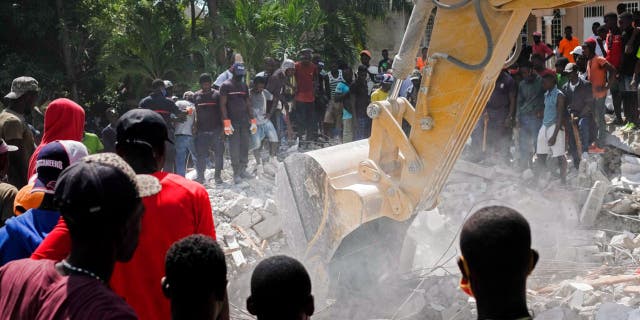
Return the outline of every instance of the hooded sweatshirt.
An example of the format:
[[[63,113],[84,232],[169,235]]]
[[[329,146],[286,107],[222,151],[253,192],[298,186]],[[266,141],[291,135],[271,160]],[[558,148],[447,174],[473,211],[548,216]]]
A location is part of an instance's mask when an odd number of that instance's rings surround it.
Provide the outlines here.
[[[85,113],[82,107],[73,101],[65,98],[61,98],[53,101],[48,105],[45,115],[44,133],[40,144],[35,151],[30,159],[28,172],[31,177],[36,171],[35,163],[40,150],[45,144],[58,140],[72,140],[82,142],[84,133]]]
[[[3,265],[11,261],[30,257],[30,256],[40,244],[46,236],[55,226],[58,222],[60,215],[57,211],[53,211],[37,209],[31,209],[20,216],[8,219],[4,227],[0,228],[0,265]]]

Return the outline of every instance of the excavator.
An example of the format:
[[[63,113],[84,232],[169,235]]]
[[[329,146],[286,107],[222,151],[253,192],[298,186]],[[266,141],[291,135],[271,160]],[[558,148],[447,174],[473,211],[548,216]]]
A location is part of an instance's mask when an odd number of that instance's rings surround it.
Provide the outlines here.
[[[369,139],[288,156],[279,168],[276,177],[276,202],[282,217],[283,229],[293,254],[304,260],[316,282],[334,281],[337,275],[332,269],[344,259],[359,254],[369,263],[392,269],[397,265],[403,236],[416,213],[438,206],[438,196],[493,91],[496,79],[507,61],[514,59],[509,57],[524,24],[534,9],[563,8],[585,4],[590,0],[414,0],[414,6],[398,53],[394,59],[392,69],[395,82],[386,101],[373,102],[368,106],[367,114],[372,120],[372,131]],[[412,106],[407,99],[398,96],[402,79],[406,79],[413,70],[420,42],[425,33],[430,13],[435,6],[436,12],[428,52],[428,61],[424,69],[416,106]],[[408,135],[402,131],[403,119],[412,125]]]

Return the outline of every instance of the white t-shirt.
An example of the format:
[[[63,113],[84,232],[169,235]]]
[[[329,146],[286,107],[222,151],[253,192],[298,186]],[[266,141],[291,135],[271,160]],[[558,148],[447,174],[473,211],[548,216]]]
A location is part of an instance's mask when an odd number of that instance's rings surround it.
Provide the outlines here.
[[[185,122],[175,122],[175,135],[187,135],[191,136],[195,117],[193,111],[191,114],[187,114]],[[192,107],[190,108],[195,108],[192,102],[184,100],[180,100],[176,102],[176,105],[181,111],[186,112],[187,108]]]
[[[221,87],[224,82],[233,78],[233,74],[227,69],[217,77],[214,83],[214,86]]]

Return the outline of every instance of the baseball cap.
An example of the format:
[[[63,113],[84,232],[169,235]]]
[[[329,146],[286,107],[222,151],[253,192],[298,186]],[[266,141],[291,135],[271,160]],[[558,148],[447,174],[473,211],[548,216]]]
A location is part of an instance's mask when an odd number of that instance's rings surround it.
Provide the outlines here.
[[[234,75],[241,76],[246,75],[246,71],[245,67],[243,63],[234,63],[232,67],[232,71]]]
[[[173,87],[173,83],[169,80],[164,80],[163,83],[164,81],[165,88],[169,88]]]
[[[0,139],[0,154],[4,154],[10,152],[17,151],[19,148],[17,146],[11,145],[5,144],[7,143],[3,140],[5,139]]]
[[[415,80],[419,80],[421,78],[421,74],[419,70],[417,70],[417,69],[413,71],[410,77],[411,82],[412,81]]]
[[[50,194],[54,194],[56,183],[61,172],[71,164],[75,163],[82,158],[88,155],[86,147],[80,142],[69,140],[58,140],[47,144],[42,148],[38,154],[36,162],[36,178],[31,192],[41,191]]]
[[[369,57],[370,58],[372,58],[372,55],[370,51],[368,50],[362,50],[360,53],[360,55],[365,55]]]
[[[295,68],[295,64],[293,60],[289,59],[285,59],[283,62],[281,67],[284,69],[293,69]]]
[[[17,99],[26,93],[30,91],[39,91],[38,81],[31,77],[24,76],[16,78],[12,81],[11,92],[6,95],[5,98],[10,99]]]
[[[163,118],[156,112],[146,109],[137,108],[129,111],[121,116],[116,125],[116,142],[124,144],[140,144],[154,146],[158,146],[166,141],[173,142],[169,139],[167,125]]]
[[[312,54],[314,52],[313,49],[309,48],[305,48],[301,50],[300,51],[299,53],[301,54],[306,53],[310,53]]]
[[[569,73],[573,73],[571,72],[577,71],[577,65],[574,63],[569,63],[565,66],[564,71],[564,72]]]
[[[570,54],[583,55],[583,50],[582,46],[576,46],[570,53]]]
[[[38,208],[42,202],[45,193],[37,190],[35,191],[32,190],[34,185],[32,184],[28,184],[21,188],[18,192],[15,197],[14,201],[13,210],[15,215],[18,216],[31,209]]]
[[[395,80],[393,76],[389,74],[384,74],[383,77],[382,82],[385,83],[393,83]]]
[[[96,215],[120,203],[154,195],[160,192],[162,188],[158,179],[151,175],[136,175],[133,169],[119,156],[114,153],[101,153],[85,157],[62,172],[55,193],[54,201],[60,208],[64,208],[73,219],[81,219],[81,215],[89,213]]]
[[[542,35],[542,33],[537,31],[535,33],[534,31],[532,35],[534,36],[538,36],[541,37]]]

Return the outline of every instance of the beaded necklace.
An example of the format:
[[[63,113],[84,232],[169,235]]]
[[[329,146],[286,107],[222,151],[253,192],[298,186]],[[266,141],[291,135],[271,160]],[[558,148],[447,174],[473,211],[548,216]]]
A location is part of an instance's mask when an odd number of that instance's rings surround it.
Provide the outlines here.
[[[96,279],[101,282],[104,282],[100,277],[92,272],[72,265],[65,260],[60,261],[62,262],[63,267],[67,269],[76,273],[87,275]]]

